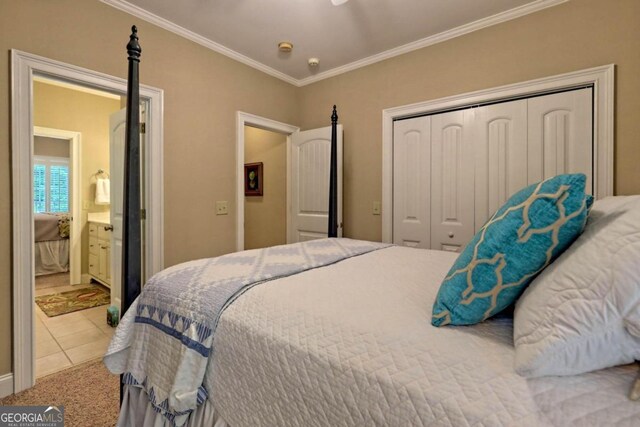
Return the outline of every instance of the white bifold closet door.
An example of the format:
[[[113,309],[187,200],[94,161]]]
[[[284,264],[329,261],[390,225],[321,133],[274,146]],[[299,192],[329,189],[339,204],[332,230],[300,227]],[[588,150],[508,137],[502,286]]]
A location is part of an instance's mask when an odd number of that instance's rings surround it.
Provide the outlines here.
[[[430,229],[431,223],[430,208],[431,198],[427,196],[430,194],[431,168],[431,116],[425,116],[407,120],[398,121],[394,125],[394,147],[393,160],[394,182],[393,225],[393,243],[406,246],[424,248],[431,248]]]
[[[587,192],[593,195],[593,122],[592,89],[588,88],[532,98],[528,99],[528,152],[529,162],[528,179],[530,184],[559,174],[570,173],[585,173],[587,177]]]
[[[475,183],[474,234],[478,231],[507,199],[517,191],[527,186],[529,182],[527,176],[528,165],[527,148],[527,99],[484,106],[468,110],[473,117],[471,129],[474,142],[473,147],[474,151]]]
[[[431,150],[432,154],[431,171],[431,249],[444,250],[457,252],[474,236],[474,190],[473,186],[474,176],[474,142],[471,122],[470,109],[432,115],[432,139]]]
[[[562,173],[585,173],[587,177],[587,192],[592,193],[593,144],[592,139],[593,116],[591,87],[569,91],[402,120],[394,122],[393,197],[393,242],[401,245],[442,250],[459,251],[511,195],[530,184]]]

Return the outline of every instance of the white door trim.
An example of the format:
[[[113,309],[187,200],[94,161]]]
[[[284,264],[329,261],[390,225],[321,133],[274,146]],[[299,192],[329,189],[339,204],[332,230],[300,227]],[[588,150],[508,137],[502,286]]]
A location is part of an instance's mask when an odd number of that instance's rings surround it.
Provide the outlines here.
[[[12,169],[13,243],[13,363],[14,393],[34,386],[35,380],[34,325],[33,299],[34,295],[32,176],[30,165],[33,152],[33,75],[40,75],[118,94],[126,94],[127,80],[16,50],[11,50],[12,124]],[[145,204],[148,213],[146,223],[146,273],[148,277],[162,269],[164,261],[163,224],[163,90],[141,85],[140,96],[149,106],[146,139],[145,164],[147,165],[145,179],[147,190],[145,194]],[[123,49],[123,65],[125,60],[125,54]]]
[[[71,195],[71,213],[73,220],[71,221],[70,246],[70,278],[71,284],[77,284],[81,283],[81,208],[82,204],[81,199],[81,178],[82,174],[81,163],[81,136],[80,132],[70,131],[58,129],[34,126],[33,136],[38,136],[64,140],[70,143]]]
[[[244,129],[245,125],[254,127],[287,135],[286,145],[287,157],[287,175],[286,179],[287,183],[287,236],[290,236],[290,183],[291,179],[289,167],[290,161],[291,134],[300,130],[299,127],[287,124],[245,112],[237,111],[236,116],[236,190],[236,250],[240,251],[244,250],[244,162],[245,134]]]
[[[438,111],[468,106],[494,100],[503,100],[590,84],[594,85],[594,194],[598,198],[614,195],[613,165],[614,131],[614,64],[589,69],[488,89],[408,105],[384,109],[382,113],[382,242],[392,242],[393,222],[392,214],[393,208],[393,123],[396,119],[427,114]]]

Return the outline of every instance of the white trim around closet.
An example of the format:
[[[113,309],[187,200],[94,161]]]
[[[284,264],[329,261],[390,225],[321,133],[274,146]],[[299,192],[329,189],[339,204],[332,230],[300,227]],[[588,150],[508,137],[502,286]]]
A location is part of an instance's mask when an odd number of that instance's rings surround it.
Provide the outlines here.
[[[13,237],[12,248],[13,275],[12,279],[13,309],[13,385],[15,393],[34,386],[35,380],[35,355],[34,348],[35,334],[33,300],[34,296],[33,221],[31,160],[33,153],[33,77],[39,75],[121,95],[126,94],[127,81],[123,79],[17,50],[11,50],[12,168]],[[163,90],[141,84],[140,92],[141,98],[148,103],[147,140],[144,163],[148,166],[145,172],[146,191],[144,204],[147,210],[146,229],[146,246],[145,272],[147,278],[163,269],[164,259],[163,188]]]
[[[440,111],[475,105],[493,101],[504,100],[587,85],[593,85],[594,107],[594,194],[598,198],[614,195],[613,161],[614,137],[614,64],[604,66],[488,89],[402,106],[385,109],[382,113],[382,124],[383,128],[382,147],[382,241],[391,243],[393,238],[393,132],[394,120],[410,117],[430,114]]]

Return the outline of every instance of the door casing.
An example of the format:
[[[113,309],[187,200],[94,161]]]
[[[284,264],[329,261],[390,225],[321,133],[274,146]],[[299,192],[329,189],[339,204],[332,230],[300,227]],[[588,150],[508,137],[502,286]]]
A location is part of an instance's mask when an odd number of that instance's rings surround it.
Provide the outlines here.
[[[236,250],[240,251],[244,250],[244,163],[245,141],[245,126],[250,126],[283,134],[287,137],[286,143],[287,159],[287,201],[286,199],[287,212],[289,212],[291,204],[290,196],[291,192],[290,187],[291,178],[289,169],[290,161],[291,134],[300,130],[299,127],[287,124],[263,117],[241,111],[237,111],[236,116],[236,205]],[[289,236],[290,220],[289,214],[287,217],[287,236]]]
[[[13,231],[12,254],[13,278],[12,282],[13,302],[13,373],[0,377],[0,390],[12,390],[15,394],[35,385],[35,329],[33,301],[34,296],[33,221],[31,160],[33,153],[33,78],[38,75],[120,95],[126,94],[127,80],[17,50],[11,50],[12,176]],[[140,91],[141,100],[148,103],[148,121],[146,127],[146,149],[144,153],[146,168],[145,181],[147,185],[144,202],[148,213],[146,223],[146,272],[147,278],[161,270],[164,264],[163,181],[163,90],[141,84]]]
[[[70,184],[71,188],[71,213],[72,219],[71,223],[70,244],[70,284],[81,284],[81,208],[82,204],[81,195],[81,184],[82,168],[80,159],[82,150],[81,143],[81,134],[80,132],[34,126],[33,136],[39,136],[53,138],[63,140],[69,142],[71,180]]]

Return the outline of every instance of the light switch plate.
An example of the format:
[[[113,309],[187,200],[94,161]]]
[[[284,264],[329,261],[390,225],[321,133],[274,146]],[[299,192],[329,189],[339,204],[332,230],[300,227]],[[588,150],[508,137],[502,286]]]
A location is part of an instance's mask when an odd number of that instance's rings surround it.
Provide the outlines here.
[[[373,215],[381,215],[381,202],[379,201],[374,201],[373,203],[373,207],[372,211]]]
[[[228,213],[228,202],[226,201],[216,201],[216,215],[227,215]]]

